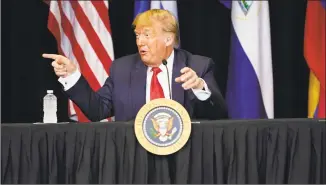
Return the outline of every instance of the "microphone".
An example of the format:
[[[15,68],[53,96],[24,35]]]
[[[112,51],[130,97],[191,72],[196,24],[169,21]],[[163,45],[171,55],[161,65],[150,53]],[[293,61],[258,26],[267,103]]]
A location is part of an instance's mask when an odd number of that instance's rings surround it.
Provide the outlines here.
[[[164,58],[162,61],[162,62],[166,69],[167,73],[168,82],[169,92],[170,99],[172,99],[171,91],[170,86],[169,71],[167,67],[167,62]]]

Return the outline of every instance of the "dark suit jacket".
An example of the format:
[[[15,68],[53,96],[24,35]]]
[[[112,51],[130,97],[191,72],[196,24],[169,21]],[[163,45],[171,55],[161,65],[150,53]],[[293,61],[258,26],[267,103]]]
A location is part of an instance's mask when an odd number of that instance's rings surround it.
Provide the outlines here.
[[[126,121],[133,120],[142,106],[146,103],[146,83],[147,67],[143,64],[138,53],[117,59],[111,64],[110,75],[103,86],[95,93],[82,75],[78,81],[73,87],[65,92],[68,96],[82,111],[91,121],[98,121],[115,115],[115,121]],[[220,119],[227,118],[227,110],[225,102],[219,90],[213,74],[213,63],[212,59],[206,57],[195,55],[180,49],[175,49],[175,53],[172,77],[172,99],[178,102],[185,107],[192,119]],[[209,88],[212,93],[209,99],[205,101],[200,101],[193,93],[191,89],[186,91],[182,88],[181,84],[175,82],[175,78],[181,75],[180,70],[186,66],[191,68],[196,72],[198,76],[204,79]]]

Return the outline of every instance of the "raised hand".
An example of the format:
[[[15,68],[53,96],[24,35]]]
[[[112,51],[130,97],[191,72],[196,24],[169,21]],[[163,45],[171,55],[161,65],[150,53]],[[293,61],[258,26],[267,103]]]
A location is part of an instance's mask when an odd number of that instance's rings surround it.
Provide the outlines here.
[[[179,83],[183,83],[182,86],[185,90],[192,89],[203,89],[204,87],[204,81],[200,78],[197,76],[196,72],[192,70],[192,69],[188,67],[183,67],[180,72],[183,74],[181,76],[176,78],[175,81]]]

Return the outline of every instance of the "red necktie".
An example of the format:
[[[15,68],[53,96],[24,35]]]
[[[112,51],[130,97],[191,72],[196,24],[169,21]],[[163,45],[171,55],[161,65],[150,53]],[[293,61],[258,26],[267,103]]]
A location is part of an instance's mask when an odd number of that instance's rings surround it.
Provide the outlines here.
[[[164,93],[162,88],[158,80],[157,76],[161,71],[162,70],[158,67],[153,67],[152,69],[153,75],[151,81],[150,94],[150,98],[151,100],[160,98],[164,98]]]

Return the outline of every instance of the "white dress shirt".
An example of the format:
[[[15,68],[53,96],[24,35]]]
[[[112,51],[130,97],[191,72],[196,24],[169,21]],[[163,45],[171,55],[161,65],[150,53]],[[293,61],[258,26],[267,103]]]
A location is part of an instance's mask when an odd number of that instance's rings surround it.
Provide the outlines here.
[[[60,77],[58,80],[63,86],[65,91],[69,89],[75,85],[79,79],[81,75],[80,71],[77,69],[75,72],[68,76],[64,78]],[[162,70],[157,76],[158,80],[162,87],[164,94],[165,98],[166,98],[170,99],[170,95],[169,91],[167,74],[166,67],[162,64],[158,67]],[[192,89],[193,92],[198,99],[202,101],[206,100],[210,97],[211,93],[207,86],[207,85],[204,80],[204,90],[200,89]],[[153,73],[150,66],[147,70],[146,89],[146,102],[150,102],[150,89],[151,81]],[[167,60],[167,66],[169,73],[170,84],[171,92],[171,96],[173,91],[171,86],[172,84],[172,75],[174,59],[174,52],[173,50],[170,56]],[[182,85],[182,83],[179,84]]]

